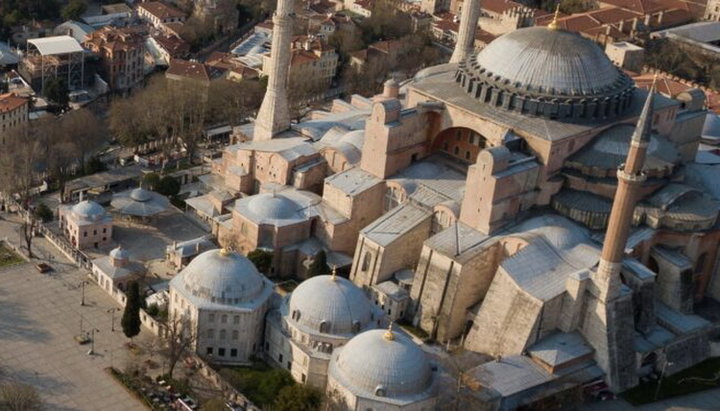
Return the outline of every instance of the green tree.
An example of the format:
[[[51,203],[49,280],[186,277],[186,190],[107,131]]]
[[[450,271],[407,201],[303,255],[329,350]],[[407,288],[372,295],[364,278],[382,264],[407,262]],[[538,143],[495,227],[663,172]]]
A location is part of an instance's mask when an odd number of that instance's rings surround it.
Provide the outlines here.
[[[327,263],[327,258],[325,250],[320,250],[315,257],[312,262],[308,269],[308,277],[313,277],[319,275],[327,274],[330,272],[330,268]]]
[[[126,303],[121,322],[122,329],[126,337],[131,339],[140,333],[141,322],[140,317],[140,310],[141,306],[140,295],[140,288],[138,282],[134,281],[131,281],[128,286],[128,290],[126,294]]]
[[[81,16],[87,9],[87,3],[82,0],[71,0],[66,6],[62,8],[61,13],[62,17],[67,20],[78,20]]]
[[[227,411],[229,407],[227,407],[224,399],[216,397],[204,402],[201,406],[200,411]]]
[[[154,191],[158,190],[160,184],[161,178],[159,174],[153,172],[145,174],[142,180],[142,186],[147,189]]]
[[[87,175],[95,174],[96,173],[107,170],[107,165],[101,161],[97,156],[92,156],[85,164],[84,169],[84,173]]]
[[[159,182],[157,186],[156,191],[161,194],[168,197],[172,197],[176,196],[179,192],[181,187],[179,180],[174,177],[170,176],[164,176]]]
[[[62,107],[66,107],[69,101],[67,85],[62,80],[55,78],[47,81],[44,87],[44,95],[52,102]]]
[[[41,220],[46,223],[52,220],[53,218],[53,213],[51,209],[45,204],[44,203],[40,203],[35,209],[34,211],[35,217]]]
[[[267,274],[271,268],[273,256],[271,252],[264,250],[260,249],[256,249],[248,253],[247,257],[255,266],[261,273]]]
[[[292,385],[286,386],[280,390],[273,404],[273,410],[282,411],[310,411],[319,410],[323,402],[323,394],[318,390],[312,387],[297,383]]]

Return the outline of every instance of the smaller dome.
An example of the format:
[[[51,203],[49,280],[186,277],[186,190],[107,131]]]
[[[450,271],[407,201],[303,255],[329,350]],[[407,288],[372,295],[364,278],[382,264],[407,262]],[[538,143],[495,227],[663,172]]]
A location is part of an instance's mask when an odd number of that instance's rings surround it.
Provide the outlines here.
[[[291,200],[281,195],[277,194],[266,193],[264,194],[258,194],[248,202],[248,209],[257,216],[266,219],[277,219],[275,220],[288,219],[294,217],[298,208],[297,204]]]
[[[394,399],[402,399],[410,396],[417,397],[421,394],[431,395],[431,388],[433,384],[432,368],[426,355],[412,340],[399,332],[392,332],[392,337],[388,338],[389,331],[377,329],[365,332],[351,339],[331,361],[329,375],[346,388],[355,394],[370,398],[377,397],[386,397]]]
[[[292,293],[289,300],[288,314],[295,323],[302,327],[308,328],[316,333],[339,335],[355,334],[371,325],[374,320],[374,306],[361,289],[345,278],[328,275],[319,275],[302,282]]]
[[[259,295],[265,286],[264,279],[251,261],[235,252],[226,252],[214,248],[199,255],[177,276],[183,279],[181,285],[191,295],[213,303],[235,305],[247,302]]]
[[[120,246],[110,251],[109,256],[114,259],[119,260],[128,260],[130,256],[129,257],[129,252]]]
[[[145,189],[141,188],[137,188],[132,190],[130,194],[130,198],[136,201],[141,202],[145,202],[151,199],[152,197],[151,192]]]
[[[98,218],[103,215],[105,212],[104,208],[97,203],[93,201],[86,200],[79,203],[72,207],[72,211],[77,215],[89,219],[93,219]]]

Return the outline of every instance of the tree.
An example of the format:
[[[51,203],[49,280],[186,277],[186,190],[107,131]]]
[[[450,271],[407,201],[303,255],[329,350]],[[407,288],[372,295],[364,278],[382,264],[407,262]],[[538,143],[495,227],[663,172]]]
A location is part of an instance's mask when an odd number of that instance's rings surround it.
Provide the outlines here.
[[[141,324],[140,315],[141,302],[140,299],[140,288],[137,281],[131,281],[128,285],[128,291],[126,295],[126,303],[121,322],[122,329],[126,337],[131,339],[140,333]]]
[[[204,402],[201,406],[200,411],[227,411],[228,408],[224,399],[216,397]]]
[[[42,402],[38,393],[34,387],[17,382],[8,382],[0,385],[0,409],[11,411],[33,411],[42,409]]]
[[[191,347],[195,340],[195,335],[192,328],[185,317],[171,314],[165,324],[165,333],[164,342],[169,365],[168,372],[169,377],[172,378],[174,370],[178,362],[186,351]]]
[[[174,177],[170,176],[164,176],[158,183],[156,191],[161,194],[168,197],[172,197],[176,196],[179,192],[181,187],[179,180]]]
[[[330,268],[327,263],[326,251],[320,250],[315,257],[309,267],[307,273],[308,277],[313,277],[319,275],[327,274],[330,272]]]
[[[273,410],[282,411],[310,411],[319,410],[323,402],[323,393],[312,387],[296,383],[291,385],[286,386],[279,391],[278,395],[273,404]]]
[[[69,101],[68,90],[66,83],[58,78],[54,78],[47,81],[44,87],[44,95],[52,102],[62,107],[66,107]]]
[[[85,108],[71,111],[61,117],[61,129],[64,134],[66,139],[69,139],[72,146],[72,151],[76,160],[79,160],[79,166],[81,170],[85,169],[87,157],[107,142],[107,126],[93,112]]]
[[[153,172],[145,174],[142,180],[143,187],[149,190],[155,191],[157,190],[161,180],[161,178],[159,174]]]
[[[39,219],[44,223],[48,222],[52,220],[54,215],[52,211],[46,204],[41,203],[35,208],[34,213],[35,217]]]
[[[66,6],[62,8],[61,13],[62,17],[66,20],[78,20],[81,16],[87,9],[87,5],[85,1],[81,0],[71,0]]]
[[[254,264],[258,271],[264,274],[268,273],[270,269],[272,264],[273,256],[272,252],[260,249],[256,249],[247,254],[247,258]]]

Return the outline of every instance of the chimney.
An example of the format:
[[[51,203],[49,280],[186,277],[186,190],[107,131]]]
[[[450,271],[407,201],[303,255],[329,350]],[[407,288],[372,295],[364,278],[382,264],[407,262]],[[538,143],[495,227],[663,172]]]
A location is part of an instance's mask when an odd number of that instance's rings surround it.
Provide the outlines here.
[[[398,98],[399,94],[399,85],[397,81],[392,78],[384,82],[383,96],[390,99]]]

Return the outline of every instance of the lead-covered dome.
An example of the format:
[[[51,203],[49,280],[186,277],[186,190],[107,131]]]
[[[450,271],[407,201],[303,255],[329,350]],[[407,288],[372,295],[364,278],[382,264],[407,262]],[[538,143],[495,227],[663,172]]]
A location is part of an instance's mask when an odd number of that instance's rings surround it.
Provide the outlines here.
[[[329,377],[356,395],[368,398],[385,397],[389,399],[417,401],[432,395],[433,383],[433,372],[426,354],[413,342],[401,333],[382,330],[370,330],[351,339],[338,354],[333,355],[329,368]]]
[[[245,257],[235,252],[213,249],[199,255],[189,263],[171,283],[180,289],[184,294],[206,302],[231,305],[237,305],[247,303],[264,294],[263,291],[267,286],[264,279],[252,263]]]
[[[98,219],[103,216],[104,216],[105,212],[104,208],[97,203],[93,201],[86,200],[80,202],[72,207],[72,211],[77,215],[82,218],[90,220],[94,220]]]
[[[274,220],[279,220],[292,218],[295,216],[298,205],[291,200],[282,195],[267,193],[255,195],[248,203],[248,209],[254,213],[257,217]]]
[[[304,281],[293,291],[289,299],[288,310],[289,320],[308,331],[336,335],[351,335],[374,326],[375,317],[374,312],[375,308],[362,290],[347,279],[328,275],[319,275]]]
[[[599,46],[575,33],[541,27],[531,27],[517,30],[504,35],[492,42],[476,55],[461,63],[456,78],[469,93],[479,100],[502,108],[554,119],[577,119],[610,118],[622,114],[629,105],[634,85],[631,79],[611,62]]]

